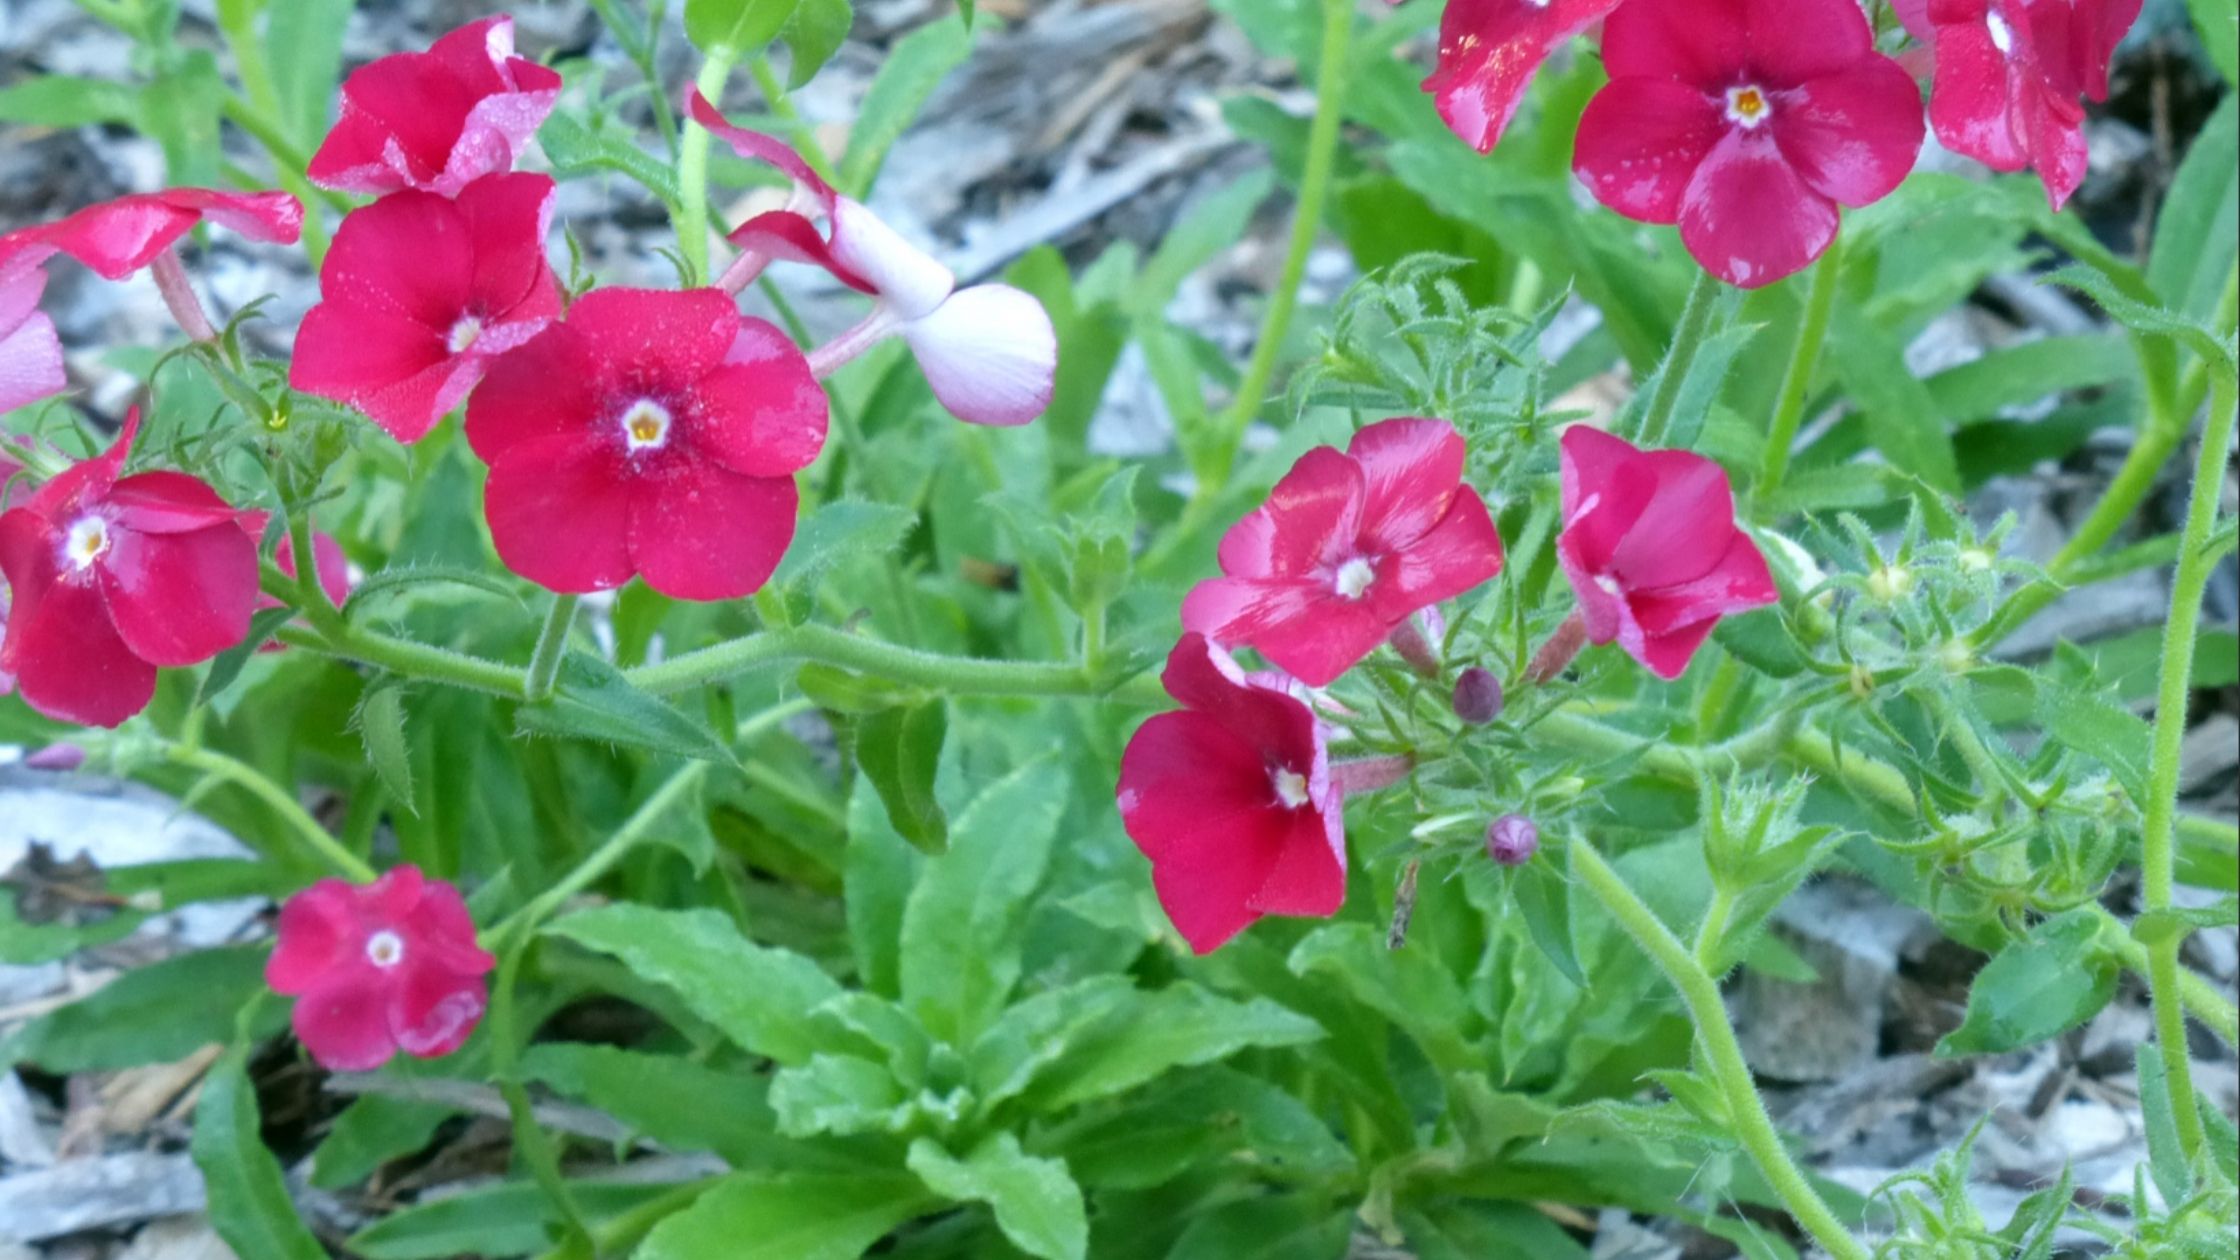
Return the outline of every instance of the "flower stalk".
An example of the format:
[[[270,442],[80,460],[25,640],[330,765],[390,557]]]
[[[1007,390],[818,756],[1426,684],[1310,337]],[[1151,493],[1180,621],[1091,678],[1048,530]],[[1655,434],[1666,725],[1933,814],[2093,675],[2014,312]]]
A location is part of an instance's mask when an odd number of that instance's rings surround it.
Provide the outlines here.
[[[556,687],[557,675],[566,650],[566,643],[573,624],[580,597],[572,594],[556,594],[552,602],[526,674],[523,690],[524,698],[533,704],[550,698]]]
[[[1654,448],[1664,441],[1682,384],[1709,331],[1721,282],[1709,272],[1699,270],[1686,298],[1685,303],[1634,440],[1642,448]]]
[[[1835,1260],[1870,1260],[1872,1252],[1843,1225],[1787,1152],[1759,1094],[1726,1011],[1716,980],[1584,838],[1574,838],[1569,846],[1574,874],[1679,990],[1696,1029],[1698,1041],[1712,1077],[1727,1106],[1734,1134],[1793,1217]]]
[[[176,248],[164,249],[151,263],[151,273],[162,298],[181,328],[191,340],[198,342],[215,341],[218,335],[193,290]]]
[[[1806,299],[1803,319],[1780,384],[1775,410],[1769,426],[1754,497],[1760,505],[1771,501],[1786,475],[1803,412],[1830,321],[1841,270],[1844,242],[1840,232],[1814,267]]]

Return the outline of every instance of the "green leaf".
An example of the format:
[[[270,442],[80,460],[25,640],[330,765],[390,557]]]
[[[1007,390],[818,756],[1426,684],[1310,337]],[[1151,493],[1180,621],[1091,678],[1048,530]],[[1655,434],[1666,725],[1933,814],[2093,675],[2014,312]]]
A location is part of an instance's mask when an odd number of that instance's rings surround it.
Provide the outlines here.
[[[1263,997],[1239,1003],[1183,981],[1156,991],[1131,993],[1088,1027],[1073,1035],[1061,1054],[1036,1074],[1024,1097],[1033,1108],[1049,1113],[1126,1091],[1180,1067],[1205,1065],[1247,1048],[1297,1045],[1322,1038],[1324,1029],[1314,1021]]]
[[[1404,1213],[1401,1218],[1408,1243],[1420,1260],[1588,1260],[1589,1252],[1544,1214],[1524,1204],[1455,1199],[1434,1202],[1419,1212]]]
[[[2138,333],[2170,340],[2186,347],[2229,374],[2235,370],[2235,352],[2230,337],[2220,334],[2189,314],[2152,305],[2121,292],[2103,273],[2083,264],[2070,264],[2042,277],[2043,282],[2060,284],[2082,291],[2118,322]]]
[[[2137,376],[2137,360],[2127,341],[2111,332],[2076,336],[2050,337],[1992,350],[1976,359],[1939,372],[1924,382],[1940,413],[1956,424],[1991,419],[2003,408],[2031,403],[2050,395],[2131,380]]]
[[[850,0],[801,0],[779,36],[791,53],[787,83],[788,90],[796,90],[808,84],[844,43],[854,20]]]
[[[774,1119],[759,1078],[742,1072],[719,1070],[676,1055],[644,1053],[607,1046],[570,1043],[541,1043],[531,1046],[520,1063],[523,1076],[605,1111],[640,1135],[673,1149],[715,1151],[737,1166],[768,1144],[756,1139],[772,1130]]]
[[[1379,1013],[1409,1034],[1435,1063],[1450,1070],[1464,1070],[1483,1062],[1483,1055],[1472,1047],[1467,1034],[1478,1019],[1450,972],[1421,949],[1389,949],[1378,929],[1363,923],[1339,923],[1318,928],[1295,947],[1288,958],[1288,968],[1301,977],[1321,977],[1363,1005]]]
[[[684,24],[689,40],[706,53],[722,53],[737,61],[758,53],[784,29],[800,0],[684,0]]]
[[[0,90],[0,121],[64,128],[100,123],[116,123],[140,129],[142,106],[140,93],[132,87],[106,80],[63,75],[38,75]]]
[[[803,587],[833,565],[852,558],[888,554],[898,547],[917,523],[917,512],[903,506],[842,499],[822,505],[803,520],[770,582],[785,590]]]
[[[2240,83],[2240,7],[2236,7],[2232,0],[2186,0],[2207,55],[2228,84]]]
[[[2146,723],[2134,714],[2107,701],[2042,679],[2038,692],[2037,717],[2049,736],[2066,746],[2103,763],[2134,801],[2145,801],[2151,731]]]
[[[849,802],[846,851],[843,871],[847,928],[858,974],[865,987],[891,997],[900,994],[900,936],[906,903],[924,860],[897,835],[869,782],[859,779]]]
[[[192,1158],[204,1176],[208,1199],[207,1212],[213,1228],[241,1260],[325,1260],[327,1252],[301,1220],[291,1200],[279,1161],[263,1143],[256,1097],[247,1075],[248,1043],[237,1044],[217,1061],[202,1085],[191,1144]]]
[[[1316,1178],[1345,1176],[1355,1168],[1354,1156],[1317,1113],[1281,1087],[1246,1073],[1216,1066],[1174,1076],[1095,1113],[1043,1131],[1037,1146],[1061,1154],[1081,1184],[1108,1189],[1137,1189],[1162,1184],[1190,1168],[1232,1155],[1284,1177]]]
[[[630,136],[592,130],[583,121],[567,113],[555,112],[539,127],[537,137],[557,179],[579,179],[603,173],[621,174],[639,184],[668,206],[675,207],[681,199],[673,168],[638,146]]]
[[[167,182],[173,185],[209,185],[219,182],[220,112],[226,91],[213,54],[205,49],[181,53],[145,87],[141,119],[165,151]]]
[[[553,1232],[562,1223],[549,1194],[533,1181],[518,1181],[467,1189],[391,1213],[348,1239],[349,1252],[366,1260],[449,1260],[464,1256],[523,1256],[546,1252]],[[570,1196],[592,1222],[610,1219],[650,1201],[672,1188],[659,1185],[570,1181]],[[259,1260],[245,1253],[242,1260]]]
[[[2221,104],[2196,134],[2172,182],[2156,223],[2147,269],[2147,279],[2166,306],[2194,319],[2210,320],[2220,299],[2224,279],[2231,271],[2240,237],[2240,93],[2227,92]],[[2223,10],[2222,64],[2229,79],[2234,41],[2232,0],[2208,0]],[[2195,3],[2197,20],[2203,4]]]
[[[722,1181],[686,1209],[666,1219],[652,1231],[634,1254],[634,1260],[854,1260],[893,1230],[928,1207],[928,1197],[916,1179],[899,1175],[783,1175],[741,1174]]]
[[[1781,612],[1775,608],[1761,608],[1737,615],[1721,618],[1713,637],[1741,662],[1770,677],[1791,678],[1808,668],[1809,659],[1799,647]]]
[[[769,1099],[781,1132],[793,1138],[823,1134],[845,1135],[900,1131],[912,1116],[903,1089],[887,1065],[847,1054],[817,1054],[805,1064],[781,1070],[772,1082]]]
[[[279,121],[304,152],[312,152],[325,136],[341,72],[343,35],[356,0],[286,0],[267,8],[264,42],[282,117]]]
[[[410,746],[407,737],[402,685],[377,682],[369,686],[353,715],[352,724],[360,735],[368,760],[392,801],[409,810],[414,802]]]
[[[1000,1133],[982,1142],[960,1160],[930,1138],[921,1137],[911,1144],[906,1164],[931,1189],[951,1201],[989,1204],[1004,1235],[1024,1252],[1046,1260],[1081,1260],[1087,1254],[1088,1228],[1082,1194],[1063,1161],[1028,1155],[1011,1133]]]
[[[668,911],[628,903],[575,913],[545,930],[617,959],[637,975],[673,991],[693,1011],[744,1048],[784,1064],[804,1063],[824,1042],[811,1021],[811,1011],[840,992],[840,986],[804,956],[747,941],[724,915],[712,910]]]
[[[1347,1253],[1354,1217],[1351,1207],[1334,1208],[1318,1195],[1303,1193],[1294,1195],[1268,1195],[1227,1204],[1199,1214],[1181,1236],[1166,1260],[1339,1260]]]
[[[1166,232],[1128,291],[1126,310],[1137,318],[1160,318],[1185,280],[1245,236],[1254,213],[1274,189],[1273,172],[1262,169],[1243,174],[1215,191],[1196,198],[1185,215]]]
[[[2136,1048],[2137,1089],[2148,1146],[2148,1169],[2166,1204],[2180,1204],[2191,1196],[2194,1180],[2179,1137],[2166,1065],[2156,1044],[2143,1043]]]
[[[1843,346],[1843,352],[1830,356],[1838,378],[1864,414],[1864,426],[1873,443],[1892,464],[1943,491],[1956,493],[1960,485],[1956,458],[1939,409],[1925,385],[1906,366],[1900,344],[1863,313],[1839,302],[1831,324],[1830,344]]]
[[[1974,977],[1962,1025],[1939,1041],[1935,1052],[1940,1057],[2003,1052],[2038,1043],[2079,1025],[2102,1009],[2113,995],[2120,966],[2097,941],[2101,923],[2096,907],[2081,907],[2040,923],[2029,936],[2004,948]]]
[[[108,1070],[175,1061],[207,1045],[231,1041],[241,1007],[264,992],[264,950],[257,948],[221,948],[183,954],[127,972],[84,998],[33,1020],[0,1043],[0,1062],[31,1062],[55,1074]],[[274,1003],[258,1026],[265,1033],[279,1026],[280,1008]]]
[[[1566,978],[1583,989],[1588,984],[1577,957],[1570,926],[1569,903],[1569,885],[1550,861],[1527,863],[1519,869],[1511,885],[1517,906],[1532,941]]]
[[[858,765],[875,788],[897,833],[923,852],[939,856],[947,847],[949,821],[933,789],[947,727],[947,703],[939,698],[908,708],[891,708],[866,715],[857,723],[855,745]]]
[[[2229,894],[2209,905],[2191,908],[2176,907],[2146,912],[2138,917],[2131,926],[2131,935],[2142,944],[2150,948],[2200,929],[2233,926],[2240,921],[2240,897]]]
[[[630,683],[612,664],[587,653],[571,650],[561,664],[554,696],[543,704],[519,706],[515,714],[518,733],[603,742],[736,766],[738,760],[729,745],[701,722]]]
[[[968,57],[972,38],[961,18],[944,18],[918,28],[897,42],[888,53],[863,100],[839,170],[839,188],[858,199],[867,195],[890,149],[909,126],[939,83]]]
[[[1046,868],[1069,787],[1065,772],[1044,759],[1027,764],[985,790],[955,821],[947,854],[928,862],[905,907],[900,937],[900,982],[904,1001],[931,1033],[954,1044],[966,1042],[996,1017],[1021,972],[1020,943],[1029,904]]]

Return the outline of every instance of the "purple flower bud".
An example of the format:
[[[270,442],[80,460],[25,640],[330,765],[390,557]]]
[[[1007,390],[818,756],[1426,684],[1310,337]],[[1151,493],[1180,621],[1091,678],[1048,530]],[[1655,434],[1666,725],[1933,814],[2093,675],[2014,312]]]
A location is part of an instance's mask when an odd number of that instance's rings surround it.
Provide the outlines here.
[[[1486,847],[1489,858],[1505,866],[1519,866],[1530,860],[1539,849],[1539,834],[1536,824],[1528,817],[1518,814],[1508,814],[1497,819],[1489,825],[1486,837]]]
[[[1473,725],[1482,725],[1492,721],[1500,715],[1504,706],[1504,691],[1499,678],[1487,669],[1474,666],[1464,670],[1457,678],[1452,693],[1453,712],[1464,722]]]
[[[86,752],[82,747],[68,743],[56,743],[25,756],[23,763],[26,768],[45,771],[67,772],[78,769],[86,759]]]

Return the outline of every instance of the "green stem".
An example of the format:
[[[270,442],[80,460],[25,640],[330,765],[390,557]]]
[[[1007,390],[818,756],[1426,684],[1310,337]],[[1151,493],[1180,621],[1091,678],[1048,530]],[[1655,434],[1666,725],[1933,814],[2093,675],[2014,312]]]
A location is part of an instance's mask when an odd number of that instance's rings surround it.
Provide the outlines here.
[[[687,126],[680,136],[677,162],[679,201],[674,219],[679,254],[688,273],[682,278],[688,287],[706,283],[709,276],[708,234],[709,230],[707,187],[711,132],[700,126]],[[719,103],[736,56],[725,48],[710,49],[695,83],[700,93],[712,103]]]
[[[1770,502],[1785,476],[1817,362],[1824,343],[1839,282],[1844,237],[1839,233],[1815,266],[1806,299],[1804,317],[1780,385],[1775,410],[1769,428],[1757,483],[1752,492],[1754,503]]]
[[[803,625],[729,641],[629,672],[630,682],[655,693],[671,692],[733,676],[753,666],[774,661],[797,660],[821,662],[950,695],[982,694],[1071,696],[1099,694],[1100,683],[1082,664],[1022,662],[955,657],[880,642],[821,625]]]
[[[1766,1180],[1797,1222],[1836,1260],[1870,1260],[1871,1252],[1842,1224],[1788,1154],[1758,1092],[1725,1009],[1717,982],[1584,838],[1573,837],[1569,845],[1573,873],[1657,965],[1679,991],[1690,1012],[1705,1059],[1727,1105],[1735,1134]]]
[[[543,701],[553,694],[569,634],[573,624],[580,597],[572,594],[556,594],[534,650],[523,687],[524,699],[532,703]]]
[[[1707,974],[1717,978],[1725,970],[1718,957],[1722,947],[1734,905],[1734,896],[1725,886],[1714,886],[1712,899],[1698,931],[1693,956],[1697,966]]]
[[[2219,379],[2203,434],[2186,516],[2163,642],[2144,816],[2143,855],[2143,908],[2148,914],[2173,908],[2176,804],[2196,638],[2204,593],[2213,567],[2207,544],[2214,528],[2236,421],[2234,382]],[[2178,1140],[2188,1160],[2198,1157],[2205,1136],[2193,1086],[2179,981],[2179,951],[2185,935],[2181,930],[2148,946],[2148,973],[2159,1048],[2166,1064]]]
[[[173,743],[165,745],[164,754],[170,762],[216,777],[238,786],[260,799],[326,866],[345,878],[358,882],[373,882],[379,873],[335,839],[294,797],[248,764],[210,749]]]
[[[555,1143],[536,1121],[531,1100],[519,1077],[519,1061],[525,1035],[518,1026],[516,988],[529,937],[524,935],[504,949],[492,988],[489,1016],[493,1076],[508,1109],[515,1149],[556,1209],[568,1234],[580,1243],[576,1254],[590,1254],[590,1232],[564,1175]]]
[[[1699,271],[1689,291],[1670,346],[1659,369],[1656,384],[1636,435],[1635,444],[1644,448],[1655,447],[1664,440],[1681,387],[1709,329],[1720,282],[1707,271]]]
[[[1354,16],[1354,0],[1322,0],[1323,26],[1316,82],[1316,99],[1287,250],[1277,286],[1271,294],[1252,353],[1234,398],[1214,422],[1213,447],[1171,539],[1188,538],[1205,525],[1226,485],[1245,434],[1271,389],[1278,359],[1290,328],[1312,249],[1318,237],[1336,161],[1343,117],[1342,101]]]

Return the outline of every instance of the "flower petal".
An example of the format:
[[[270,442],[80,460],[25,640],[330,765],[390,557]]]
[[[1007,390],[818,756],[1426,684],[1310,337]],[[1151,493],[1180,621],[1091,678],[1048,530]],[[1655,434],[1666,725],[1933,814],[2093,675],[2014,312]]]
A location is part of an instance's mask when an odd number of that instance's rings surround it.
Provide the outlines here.
[[[1274,487],[1264,504],[1240,520],[1223,537],[1217,554],[1222,572],[1233,577],[1301,577],[1335,562],[1357,542],[1367,490],[1366,478],[1358,462],[1336,449],[1328,446],[1309,449]]]
[[[1509,123],[1533,74],[1556,45],[1574,36],[1615,9],[1620,0],[1450,0],[1442,14],[1437,67],[1423,83],[1424,90],[1433,94],[1439,114],[1456,135],[1483,153],[1491,150]]]
[[[46,279],[43,270],[32,267],[0,281],[0,413],[13,410],[61,392],[68,385],[62,350],[52,319],[35,307]]]
[[[153,696],[158,671],[134,654],[119,635],[94,584],[83,580],[53,580],[35,584],[26,578],[22,539],[30,514],[19,509],[0,519],[0,564],[5,564],[14,599],[0,653],[0,668],[15,674],[18,692],[35,711],[61,721],[112,728],[144,709]],[[47,547],[46,538],[33,534],[37,546]]]
[[[1633,589],[1672,586],[1698,579],[1718,566],[1735,532],[1735,514],[1730,482],[1724,468],[1708,458],[1685,451],[1657,450],[1642,452],[1638,465],[1654,476],[1653,488],[1602,568]]]
[[[957,291],[929,314],[904,325],[902,332],[938,400],[955,416],[973,423],[1004,426],[1027,424],[1047,410],[1053,394],[1058,348],[1053,325],[1038,299],[1008,285],[981,285]]]
[[[1741,23],[1747,33],[1749,71],[1765,90],[1795,89],[1822,77],[1843,72],[1873,53],[1873,35],[1864,12],[1854,0],[1742,0]]]
[[[1681,240],[1695,260],[1721,279],[1742,288],[1759,288],[1792,274],[1814,261],[1833,239],[1839,222],[1835,203],[1807,185],[1767,135],[1735,131],[1714,148],[1694,176],[1680,210]]]
[[[1454,498],[1447,513],[1429,530],[1405,548],[1386,555],[1376,564],[1376,575],[1366,592],[1367,600],[1389,628],[1422,609],[1465,592],[1498,575],[1503,565],[1503,550],[1497,530],[1483,499],[1474,488],[1465,487]]]
[[[693,449],[736,473],[754,477],[784,477],[812,463],[821,449],[827,434],[829,401],[799,349],[775,327],[760,319],[744,318],[725,363],[701,379],[694,388],[697,404],[690,413],[689,440]]]
[[[863,205],[846,197],[837,197],[831,206],[829,247],[832,258],[843,268],[866,280],[899,317],[916,321],[932,313],[955,291],[955,275],[931,255],[905,239]]]
[[[832,253],[823,235],[808,217],[790,210],[773,210],[756,215],[741,223],[726,238],[744,251],[758,252],[773,258],[819,266],[845,285],[867,294],[877,292],[874,285],[845,266]]]
[[[477,975],[464,975],[414,951],[393,969],[386,996],[388,1031],[398,1046],[415,1057],[428,1058],[450,1054],[463,1045],[481,1019],[487,1006],[487,983]]]
[[[493,466],[512,448],[564,434],[588,438],[604,418],[606,375],[586,337],[569,321],[554,323],[520,347],[492,361],[468,400],[464,430],[475,455]]]
[[[481,356],[451,354],[441,335],[418,322],[326,302],[312,308],[300,323],[288,381],[295,389],[358,407],[400,443],[417,442],[473,391],[487,364]]]
[[[396,1041],[390,1026],[387,989],[378,971],[361,957],[328,977],[326,981],[297,999],[290,1022],[300,1042],[318,1063],[331,1071],[370,1071],[386,1063],[395,1053]]]
[[[1677,223],[1692,178],[1728,130],[1717,104],[1694,87],[1670,79],[1636,76],[1613,80],[1593,97],[1581,118],[1575,142],[1574,169],[1593,197],[1626,217],[1650,223]]]
[[[725,360],[743,323],[732,296],[712,287],[683,291],[618,288],[597,289],[576,300],[567,311],[564,326],[574,329],[599,368],[601,380],[654,393],[677,390],[699,379]]]
[[[1334,793],[1328,806],[1288,810],[1288,826],[1261,886],[1251,895],[1248,904],[1259,913],[1303,917],[1329,917],[1343,908],[1347,878],[1347,862],[1340,804]]]
[[[629,550],[632,564],[652,588],[673,598],[710,601],[737,598],[758,591],[775,569],[795,533],[799,495],[791,477],[748,477],[707,461],[678,459],[634,487],[629,522]]]
[[[582,593],[621,587],[633,574],[630,540],[632,486],[616,446],[599,436],[581,433],[557,433],[508,447],[492,462],[485,490],[485,513],[499,557],[511,571],[556,592]]]
[[[695,86],[688,101],[691,118],[729,145],[738,156],[747,160],[759,160],[774,166],[799,183],[807,187],[822,200],[828,211],[836,194],[807,161],[792,147],[776,137],[732,125],[718,109]]]
[[[343,84],[341,116],[309,163],[310,179],[321,186],[377,195],[407,188],[423,188],[450,197],[480,176],[508,169],[556,102],[562,81],[556,72],[513,55],[512,20],[501,15],[470,24],[441,37],[427,52],[387,56],[353,71]]]
[[[1602,56],[1611,80],[1637,76],[1675,80],[1705,93],[1721,93],[1745,72],[1748,62],[1748,33],[1733,0],[1629,0],[1609,16],[1602,38]]]
[[[1364,491],[1358,534],[1367,547],[1380,550],[1407,546],[1444,518],[1460,487],[1467,451],[1461,435],[1443,419],[1393,418],[1371,424],[1356,432],[1346,450],[1361,469]]]
[[[119,527],[112,531],[110,549],[96,564],[101,590],[116,630],[135,655],[153,665],[177,667],[201,662],[240,643],[246,636],[258,596],[258,570],[255,543],[231,521],[204,529],[173,534],[150,534]]]
[[[2030,161],[2024,137],[2011,120],[2013,83],[2005,55],[1995,47],[1980,13],[1973,22],[1940,23],[1937,27],[1936,58],[1928,119],[1941,143],[1949,149],[2003,171],[2019,170]]]
[[[266,983],[279,994],[295,996],[310,992],[337,968],[363,958],[366,935],[357,912],[357,891],[341,879],[325,878],[289,897],[282,905],[276,925],[276,945],[265,966]]]
[[[1784,156],[1806,184],[1824,196],[1849,206],[1865,206],[1892,192],[1913,168],[1925,135],[1919,92],[1910,76],[1893,61],[1875,54],[1855,62],[1850,68],[1808,81],[1795,89],[1774,94],[1769,127]]]
[[[409,190],[390,194],[345,215],[321,270],[320,285],[325,305],[409,321],[440,337],[467,313],[476,262],[476,244],[465,216],[452,200],[425,191]]]

